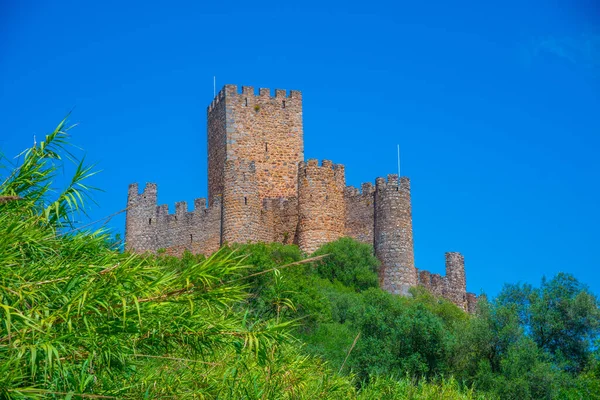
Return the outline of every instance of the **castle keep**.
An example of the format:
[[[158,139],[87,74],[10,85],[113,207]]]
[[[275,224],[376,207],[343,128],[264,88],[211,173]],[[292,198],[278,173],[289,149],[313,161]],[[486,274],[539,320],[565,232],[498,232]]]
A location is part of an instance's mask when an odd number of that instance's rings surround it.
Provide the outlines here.
[[[162,249],[173,255],[180,255],[186,250],[196,253],[211,254],[226,243],[275,242],[298,245],[305,253],[310,254],[323,244],[345,236],[373,245],[375,254],[382,262],[379,273],[380,285],[386,291],[397,294],[407,294],[409,288],[420,284],[438,296],[445,297],[466,310],[472,310],[476,300],[475,295],[466,292],[466,281],[463,255],[453,252],[446,253],[446,276],[416,269],[414,262],[410,183],[408,178],[391,174],[372,183],[363,183],[360,189],[345,185],[345,166],[330,161],[304,160],[301,92],[276,90],[273,97],[269,89],[260,89],[258,96],[252,87],[243,86],[240,94],[236,85],[226,85],[207,108],[208,176],[208,198],[195,199],[193,211],[189,211],[186,201],[175,203],[175,214],[169,213],[168,205],[157,205],[157,184],[148,183],[141,194],[136,183],[129,186],[126,225],[126,250],[140,253]]]

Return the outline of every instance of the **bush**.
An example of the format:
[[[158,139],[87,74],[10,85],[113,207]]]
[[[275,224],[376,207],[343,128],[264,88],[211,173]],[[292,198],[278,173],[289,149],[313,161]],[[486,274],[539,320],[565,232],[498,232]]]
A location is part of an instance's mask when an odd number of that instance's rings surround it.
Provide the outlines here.
[[[377,271],[380,265],[379,260],[374,256],[372,246],[357,241],[349,237],[345,237],[333,242],[325,244],[312,254],[315,256],[328,254],[329,255],[317,263],[317,271],[320,276],[333,282],[337,280],[345,285],[353,288],[358,291],[363,291],[369,288],[378,287],[378,280]]]

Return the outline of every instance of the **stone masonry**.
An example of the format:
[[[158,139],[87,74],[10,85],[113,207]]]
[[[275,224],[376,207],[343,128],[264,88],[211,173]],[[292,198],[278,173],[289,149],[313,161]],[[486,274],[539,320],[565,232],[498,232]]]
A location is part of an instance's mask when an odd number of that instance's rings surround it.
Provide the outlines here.
[[[474,312],[477,300],[474,294],[466,292],[466,280],[463,255],[455,252],[446,253],[446,276],[415,268],[414,257],[410,184],[409,179],[392,174],[386,178],[376,178],[376,184],[363,183],[360,189],[345,186],[345,170],[343,165],[326,160],[304,160],[301,92],[278,90],[260,89],[258,96],[252,87],[243,86],[240,94],[236,85],[226,85],[207,108],[208,180],[208,199],[201,198],[194,201],[194,211],[189,211],[186,202],[176,202],[174,214],[170,214],[167,205],[157,205],[157,185],[149,182],[140,194],[137,183],[129,186],[126,224],[126,250],[140,253],[164,250],[169,254],[180,256],[185,251],[209,255],[228,243],[275,242],[298,245],[308,255],[320,246],[344,236],[373,245],[375,254],[382,263],[379,274],[380,286],[390,293],[407,295],[410,287],[422,285],[435,295],[448,299],[467,311]]]
[[[418,285],[417,271],[414,265],[414,260],[410,190],[410,184],[408,178],[403,177],[398,182],[398,174],[389,174],[387,181],[383,178],[376,178],[374,231],[374,245],[375,253],[382,263],[380,274],[380,287],[391,293],[407,295],[409,288]]]

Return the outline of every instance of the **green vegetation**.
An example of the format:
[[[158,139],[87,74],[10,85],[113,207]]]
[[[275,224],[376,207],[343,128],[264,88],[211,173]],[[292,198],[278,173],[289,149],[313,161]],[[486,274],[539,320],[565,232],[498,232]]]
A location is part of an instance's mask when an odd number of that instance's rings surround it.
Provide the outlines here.
[[[92,398],[355,399],[600,399],[600,313],[597,299],[573,277],[562,273],[535,288],[529,285],[507,285],[494,301],[481,300],[475,317],[417,287],[409,298],[390,295],[377,288],[377,262],[370,247],[347,238],[325,245],[308,259],[294,246],[278,244],[250,244],[225,248],[208,258],[187,254],[181,259],[164,256],[143,256],[119,253],[106,231],[85,232],[73,228],[73,215],[82,211],[91,188],[85,185],[94,170],[70,156],[64,120],[44,141],[22,154],[20,166],[5,166],[0,186],[0,398]],[[50,185],[62,170],[61,157],[67,155],[75,162],[75,175],[64,190],[52,196]]]

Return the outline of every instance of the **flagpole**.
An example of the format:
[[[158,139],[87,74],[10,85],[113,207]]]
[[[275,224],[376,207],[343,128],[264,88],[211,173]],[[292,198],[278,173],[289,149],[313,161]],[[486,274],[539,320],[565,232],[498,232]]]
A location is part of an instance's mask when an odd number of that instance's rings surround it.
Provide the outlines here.
[[[398,170],[398,176],[400,179],[400,152],[399,143],[397,146],[397,154]]]

